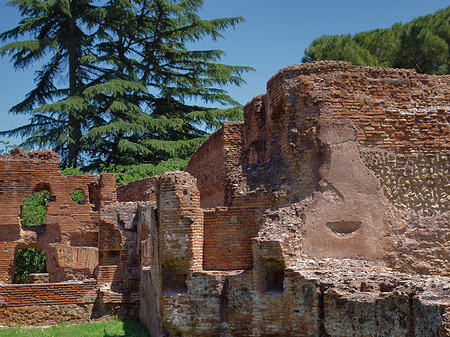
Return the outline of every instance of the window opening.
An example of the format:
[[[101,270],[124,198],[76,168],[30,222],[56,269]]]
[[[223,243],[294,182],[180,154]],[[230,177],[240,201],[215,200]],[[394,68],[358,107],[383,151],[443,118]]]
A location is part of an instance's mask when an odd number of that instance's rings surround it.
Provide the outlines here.
[[[279,271],[267,270],[266,275],[266,293],[275,294],[279,294],[283,293],[284,289],[283,285],[284,277],[284,273],[283,271]]]
[[[264,291],[268,294],[282,294],[284,290],[284,280],[285,276],[284,269],[284,265],[281,261],[275,260],[268,260],[264,262]]]
[[[44,250],[35,248],[26,248],[22,249],[18,249],[16,253],[14,283],[19,284],[25,284],[29,283],[29,274],[34,273],[47,273],[46,259],[46,255]]]
[[[177,294],[187,293],[187,275],[183,273],[180,273],[171,268],[167,268],[163,266],[162,268],[163,280],[163,291],[164,295],[168,295]]]
[[[47,204],[50,200],[50,192],[47,190],[40,190],[42,191],[35,192],[26,197],[23,203],[21,212],[21,216],[22,224],[29,226],[41,226],[45,225],[46,221],[46,214]]]
[[[83,205],[86,198],[86,197],[84,193],[81,189],[75,189],[71,194],[71,199],[81,205],[82,203]]]

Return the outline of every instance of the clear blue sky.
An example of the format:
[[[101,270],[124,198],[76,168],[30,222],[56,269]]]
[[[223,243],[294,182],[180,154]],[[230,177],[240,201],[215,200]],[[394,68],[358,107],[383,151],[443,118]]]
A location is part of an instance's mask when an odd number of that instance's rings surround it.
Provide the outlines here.
[[[239,88],[229,87],[228,92],[243,105],[257,95],[265,92],[266,81],[280,69],[287,66],[300,63],[304,51],[314,39],[323,35],[345,34],[390,27],[397,22],[405,23],[416,17],[435,12],[450,5],[446,0],[381,0],[375,1],[353,0],[318,0],[312,1],[292,0],[206,0],[200,15],[206,19],[223,17],[242,16],[247,20],[235,29],[225,32],[225,39],[217,42],[204,41],[193,46],[199,49],[216,48],[224,50],[227,54],[221,62],[236,65],[246,65],[254,67],[258,72],[245,75],[247,85]],[[8,109],[22,100],[33,87],[34,72],[39,67],[31,67],[23,71],[14,71],[7,57],[0,58],[0,130],[10,129],[27,123],[28,117],[8,114]],[[0,0],[0,32],[15,27],[20,18],[16,10],[5,6],[6,0]],[[14,143],[20,143],[18,139],[9,139]]]

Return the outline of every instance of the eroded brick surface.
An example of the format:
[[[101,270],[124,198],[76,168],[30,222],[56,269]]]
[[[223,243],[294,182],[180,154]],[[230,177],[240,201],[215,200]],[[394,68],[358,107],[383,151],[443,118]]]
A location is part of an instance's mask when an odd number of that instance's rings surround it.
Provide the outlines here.
[[[161,322],[160,331],[174,335],[265,336],[351,336],[374,335],[381,336],[446,335],[449,297],[448,279],[449,251],[445,241],[448,236],[447,160],[450,129],[448,120],[449,76],[418,75],[414,71],[357,67],[341,62],[319,62],[283,69],[268,82],[266,94],[258,96],[245,106],[245,120],[242,125],[242,142],[236,149],[239,161],[225,170],[226,125],[203,144],[190,161],[187,170],[196,177],[202,205],[217,208],[204,210],[203,271],[187,274],[184,292],[159,294],[162,307],[153,318]]]

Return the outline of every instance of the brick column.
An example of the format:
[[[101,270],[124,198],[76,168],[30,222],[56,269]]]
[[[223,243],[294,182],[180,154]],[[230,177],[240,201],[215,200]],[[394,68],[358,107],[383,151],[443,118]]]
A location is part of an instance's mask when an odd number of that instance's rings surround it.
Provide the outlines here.
[[[200,196],[196,179],[187,172],[169,172],[160,176],[157,183],[157,201],[159,216],[160,227],[159,236],[159,242],[161,263],[165,267],[182,274],[186,274],[190,271],[202,271],[203,239],[203,212],[200,206]]]

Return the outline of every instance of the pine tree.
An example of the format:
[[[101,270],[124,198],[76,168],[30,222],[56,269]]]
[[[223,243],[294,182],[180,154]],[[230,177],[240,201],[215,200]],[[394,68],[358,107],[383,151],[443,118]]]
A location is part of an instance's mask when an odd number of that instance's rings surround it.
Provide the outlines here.
[[[91,8],[88,0],[54,1],[13,0],[7,4],[18,8],[23,18],[18,27],[0,34],[2,41],[31,36],[30,40],[19,41],[8,44],[1,49],[1,55],[10,54],[16,70],[26,68],[49,54],[51,59],[36,74],[36,87],[28,93],[25,99],[10,109],[11,113],[31,113],[30,123],[21,127],[0,133],[4,135],[28,137],[23,145],[31,147],[44,147],[50,144],[62,157],[67,166],[76,166],[82,144],[83,116],[84,112],[78,98],[84,79],[88,76],[80,61],[83,56],[88,53],[88,42],[91,37],[80,26],[91,24],[87,20]],[[59,88],[55,83],[63,76],[67,77],[67,84]]]
[[[340,60],[352,62],[353,64],[383,67],[411,68],[421,73],[440,74],[450,73],[449,51],[450,47],[450,7],[435,13],[415,19],[405,24],[396,23],[389,29],[377,29],[367,32],[358,33],[352,36],[348,35],[323,36],[313,41],[311,45],[306,49],[302,61],[305,62],[319,60]]]
[[[197,14],[203,4],[203,0],[110,0],[95,7],[92,0],[13,0],[9,4],[18,7],[24,18],[18,27],[1,35],[2,40],[16,39],[28,33],[34,33],[35,40],[10,43],[2,48],[2,54],[11,54],[16,68],[21,68],[51,52],[52,58],[37,74],[37,87],[20,103],[10,110],[15,113],[32,113],[31,123],[3,134],[28,136],[25,142],[28,146],[51,146],[63,157],[65,166],[77,166],[80,158],[85,160],[84,166],[97,170],[102,165],[149,163],[154,164],[169,158],[187,158],[204,139],[207,130],[215,129],[223,120],[241,118],[241,106],[227,94],[224,85],[244,85],[243,74],[252,68],[219,64],[223,52],[219,50],[190,50],[187,45],[204,38],[218,39],[226,29],[233,28],[244,19],[240,17],[210,20],[202,20]],[[65,89],[57,87],[55,80],[68,73],[68,85]],[[191,104],[197,100],[205,104],[221,104],[223,109],[201,107]],[[36,24],[39,19],[43,24]]]
[[[109,2],[105,8],[104,33],[109,36],[99,44],[99,56],[97,61],[107,62],[110,66],[100,78],[106,80],[88,89],[86,94],[96,97],[93,101],[102,102],[96,125],[85,136],[96,145],[93,152],[103,154],[102,161],[107,164],[123,163],[149,162],[153,163],[175,157],[187,158],[204,139],[206,128],[212,129],[218,126],[220,120],[241,118],[239,106],[221,87],[231,84],[240,85],[244,84],[241,74],[251,68],[224,65],[218,63],[223,54],[221,50],[191,51],[185,45],[209,36],[215,40],[222,37],[221,32],[230,27],[235,27],[243,18],[233,18],[210,20],[202,20],[196,13],[204,2],[200,0],[180,1],[161,0],[151,1],[118,1]],[[192,99],[206,102],[235,106],[229,109],[211,109],[188,104]]]

